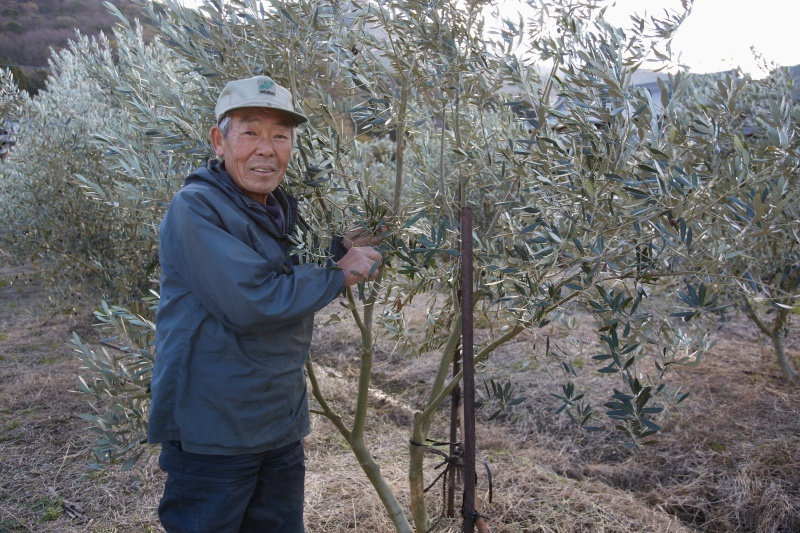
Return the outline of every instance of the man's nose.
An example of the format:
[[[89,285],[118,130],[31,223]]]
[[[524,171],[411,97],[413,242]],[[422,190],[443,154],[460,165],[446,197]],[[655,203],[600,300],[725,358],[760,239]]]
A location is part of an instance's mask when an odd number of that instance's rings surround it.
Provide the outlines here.
[[[258,154],[261,155],[268,156],[274,154],[274,144],[272,140],[268,138],[262,138],[258,144]]]

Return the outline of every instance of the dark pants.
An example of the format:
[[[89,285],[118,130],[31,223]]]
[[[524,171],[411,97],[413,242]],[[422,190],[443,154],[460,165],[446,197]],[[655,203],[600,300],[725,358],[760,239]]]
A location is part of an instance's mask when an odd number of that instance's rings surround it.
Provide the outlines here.
[[[303,443],[300,441],[278,449],[260,453],[230,456],[198,454],[183,451],[177,442],[163,443],[158,465],[168,474],[163,496],[159,506],[159,519],[168,533],[248,533],[262,532],[299,533],[304,531],[303,518],[304,476],[305,472]]]

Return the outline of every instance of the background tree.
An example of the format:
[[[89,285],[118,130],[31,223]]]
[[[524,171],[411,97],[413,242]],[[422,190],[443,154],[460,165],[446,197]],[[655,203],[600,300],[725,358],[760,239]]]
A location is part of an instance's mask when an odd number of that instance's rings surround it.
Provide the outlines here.
[[[682,99],[687,111],[672,117],[669,133],[682,140],[684,165],[695,170],[693,178],[704,185],[694,193],[713,197],[709,210],[697,214],[697,223],[686,226],[704,237],[705,244],[698,247],[693,263],[705,275],[694,277],[720,293],[720,303],[737,306],[772,343],[780,370],[786,380],[797,384],[798,375],[784,348],[800,298],[800,178],[798,174],[798,126],[800,119],[797,88],[788,69],[775,68],[769,76],[756,82],[736,73],[713,76],[694,76],[685,81]],[[697,293],[688,292],[681,295],[685,309],[682,314],[687,320],[703,310],[702,297]],[[670,214],[683,229],[685,208]]]
[[[25,98],[19,93],[6,93],[8,105],[16,106],[20,127],[14,154],[1,169],[0,192],[5,225],[0,244],[21,261],[40,256],[61,279],[84,280],[87,276],[102,279],[106,294],[116,299],[138,298],[149,287],[156,262],[156,243],[142,235],[142,204],[123,195],[111,199],[102,195],[102,188],[114,184],[118,176],[109,166],[102,147],[97,146],[93,135],[107,128],[114,128],[127,138],[134,138],[137,132],[128,126],[129,115],[119,106],[119,97],[90,72],[93,64],[113,65],[112,50],[107,40],[80,37],[51,58],[47,89],[33,98]]]

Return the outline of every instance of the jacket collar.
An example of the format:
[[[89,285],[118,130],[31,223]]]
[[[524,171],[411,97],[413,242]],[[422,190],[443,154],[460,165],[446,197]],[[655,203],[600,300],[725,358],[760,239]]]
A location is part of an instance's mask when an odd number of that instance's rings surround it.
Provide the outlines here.
[[[285,239],[294,232],[297,219],[297,200],[289,195],[279,188],[271,192],[281,206],[285,217],[284,225],[285,231],[281,230],[267,211],[264,205],[247,196],[234,182],[225,169],[224,164],[216,160],[211,160],[188,176],[185,181],[185,185],[195,182],[204,182],[218,189],[244,211],[261,227],[277,239]]]

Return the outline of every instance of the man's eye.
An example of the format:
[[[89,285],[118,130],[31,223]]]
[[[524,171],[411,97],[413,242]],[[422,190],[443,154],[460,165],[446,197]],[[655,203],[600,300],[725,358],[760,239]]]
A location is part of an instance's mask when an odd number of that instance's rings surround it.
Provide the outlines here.
[[[257,134],[253,131],[246,131],[245,130],[244,135],[253,136]]]

